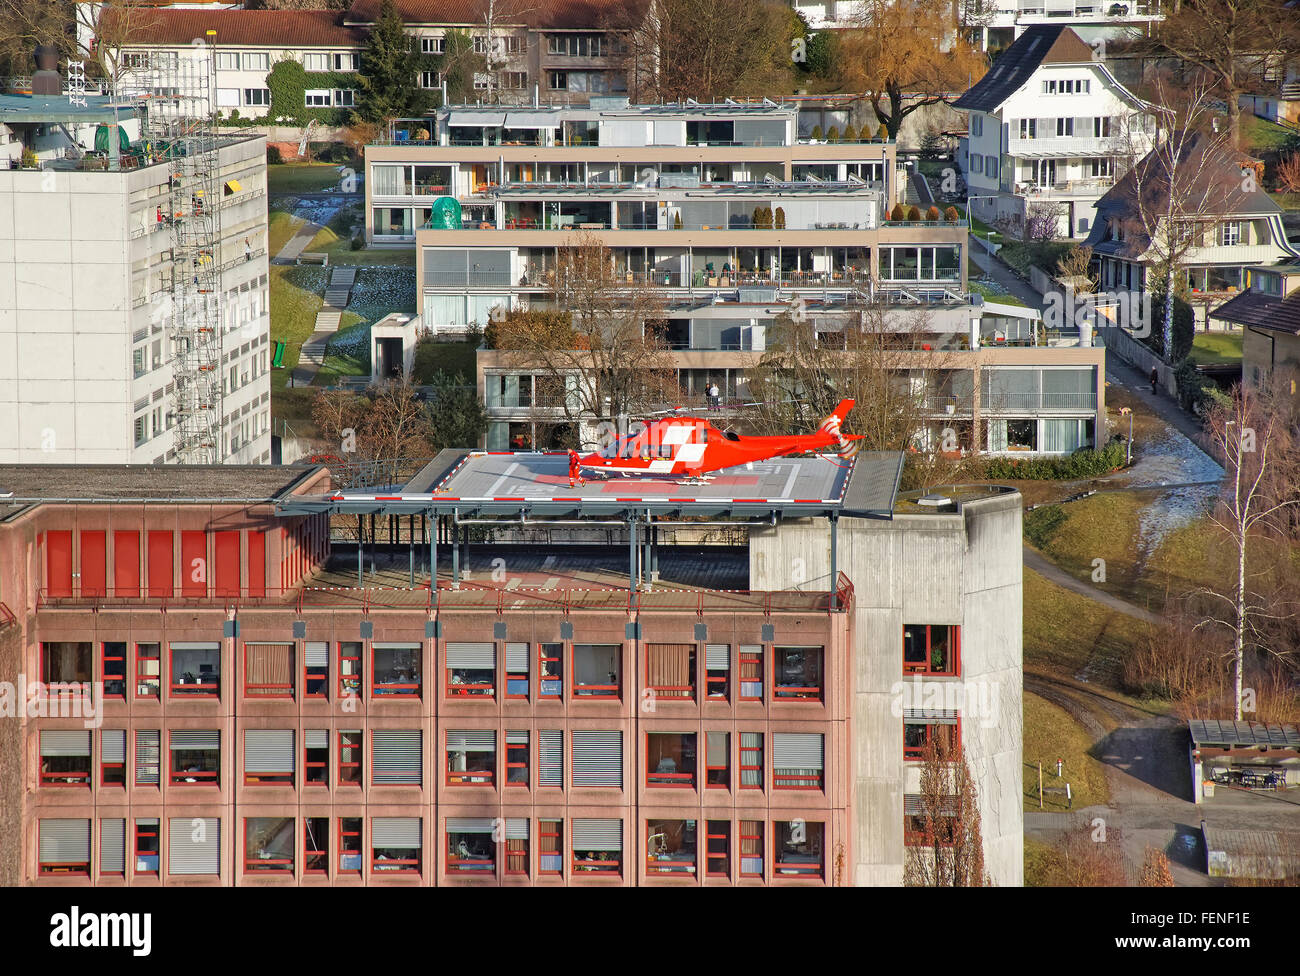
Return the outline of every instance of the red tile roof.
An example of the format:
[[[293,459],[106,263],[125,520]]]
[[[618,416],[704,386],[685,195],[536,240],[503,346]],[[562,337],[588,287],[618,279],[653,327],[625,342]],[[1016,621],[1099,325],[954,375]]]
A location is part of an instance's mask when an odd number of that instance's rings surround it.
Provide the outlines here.
[[[592,29],[621,25],[640,19],[649,0],[527,0],[497,0],[497,18],[501,24],[522,25],[543,29]],[[483,23],[487,6],[486,0],[394,0],[398,11],[406,24],[453,25],[468,25]],[[354,0],[345,17],[349,24],[373,24],[378,17],[384,0]],[[511,10],[521,9],[520,13],[512,15]]]
[[[215,10],[161,8],[132,10],[126,44],[186,45],[196,38],[204,38],[207,30],[215,30],[217,44],[296,48],[305,47],[363,47],[368,33],[364,28],[342,24],[340,11],[287,10],[281,11]],[[116,10],[110,7],[102,15],[100,34],[108,34],[115,29]]]

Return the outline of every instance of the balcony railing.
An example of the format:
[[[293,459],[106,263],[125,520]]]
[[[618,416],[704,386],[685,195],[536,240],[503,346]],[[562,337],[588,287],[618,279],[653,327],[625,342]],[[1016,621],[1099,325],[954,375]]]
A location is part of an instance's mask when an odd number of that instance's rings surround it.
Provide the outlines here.
[[[1096,393],[984,393],[981,397],[981,408],[985,411],[1005,411],[1010,412],[1060,409],[1065,410],[1096,410]]]

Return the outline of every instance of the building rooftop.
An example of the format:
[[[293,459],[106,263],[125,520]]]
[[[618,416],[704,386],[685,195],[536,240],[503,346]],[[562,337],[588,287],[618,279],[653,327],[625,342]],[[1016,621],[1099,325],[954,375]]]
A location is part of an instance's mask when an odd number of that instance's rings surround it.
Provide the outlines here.
[[[328,10],[266,10],[163,8],[130,10],[127,47],[134,45],[188,46],[196,39],[205,39],[207,30],[216,30],[216,45],[243,45],[261,47],[342,47],[355,48],[364,46],[369,31],[344,23],[341,12]],[[101,35],[112,36],[110,32],[124,30],[118,24],[119,12],[110,6],[102,14]]]
[[[1092,63],[1095,59],[1092,50],[1072,28],[1056,25],[1037,25],[1029,27],[1008,47],[1001,53],[988,72],[953,104],[954,108],[987,112],[994,111],[1021,88],[1042,64]]]
[[[1242,747],[1265,746],[1272,748],[1300,749],[1300,726],[1292,724],[1268,724],[1259,722],[1205,719],[1207,720],[1189,720],[1188,727],[1194,746],[1217,746],[1231,749]]]
[[[518,5],[513,13],[505,13],[498,7],[499,23],[514,26],[527,26],[542,29],[554,28],[591,30],[632,26],[643,15],[646,4],[643,0],[543,0],[532,5]],[[489,0],[394,0],[398,13],[407,24],[450,25],[480,25],[484,22]],[[347,22],[354,24],[372,24],[377,21],[383,0],[354,0],[345,16]]]
[[[1300,289],[1284,297],[1249,291],[1242,292],[1209,313],[1211,318],[1272,331],[1300,336]]]
[[[119,99],[115,102],[108,96],[86,95],[86,106],[72,105],[66,95],[54,96],[10,94],[0,94],[0,123],[13,124],[31,124],[110,123],[134,116],[135,108],[131,102]]]

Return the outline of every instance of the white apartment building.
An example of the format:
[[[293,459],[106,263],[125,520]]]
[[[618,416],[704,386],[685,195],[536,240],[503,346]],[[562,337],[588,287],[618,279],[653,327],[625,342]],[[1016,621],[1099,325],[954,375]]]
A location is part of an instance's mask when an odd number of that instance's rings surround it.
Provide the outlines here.
[[[0,211],[7,234],[0,238],[0,463],[164,463],[178,460],[177,348],[173,251],[175,157],[163,157],[156,142],[146,154],[132,107],[113,108],[94,96],[81,108],[62,97],[0,96],[0,165]],[[267,463],[270,459],[269,294],[267,281],[265,139],[259,136],[221,140],[213,177],[220,198],[216,203],[220,233],[203,260],[205,300],[219,310],[219,344],[208,343],[209,370],[221,370],[220,396],[205,406],[215,414],[220,437],[208,457],[230,463]],[[111,134],[115,115],[123,121],[132,145],[113,154],[91,151],[97,133]]]
[[[1007,219],[1018,223],[1047,206],[1055,212],[1059,238],[1084,238],[1094,225],[1096,202],[1137,159],[1149,150],[1154,131],[1153,107],[1128,91],[1070,27],[1038,26],[1026,30],[994,63],[990,71],[953,104],[969,112],[969,133],[959,145],[958,160],[968,185],[972,212],[988,223]]]

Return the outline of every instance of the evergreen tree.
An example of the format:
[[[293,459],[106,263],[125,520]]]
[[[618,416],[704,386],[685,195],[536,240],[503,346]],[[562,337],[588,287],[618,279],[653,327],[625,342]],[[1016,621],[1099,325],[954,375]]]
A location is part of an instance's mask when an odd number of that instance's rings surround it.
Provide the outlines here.
[[[359,74],[357,116],[361,121],[381,126],[396,118],[417,118],[423,116],[429,107],[428,93],[417,86],[417,74],[422,66],[422,59],[415,46],[415,39],[408,35],[393,0],[384,0],[378,19],[368,39]]]

